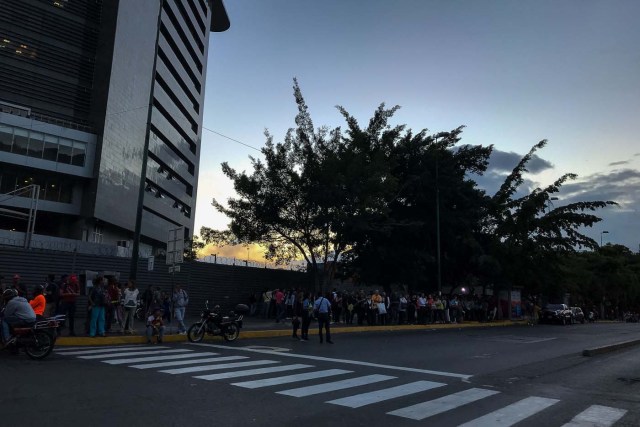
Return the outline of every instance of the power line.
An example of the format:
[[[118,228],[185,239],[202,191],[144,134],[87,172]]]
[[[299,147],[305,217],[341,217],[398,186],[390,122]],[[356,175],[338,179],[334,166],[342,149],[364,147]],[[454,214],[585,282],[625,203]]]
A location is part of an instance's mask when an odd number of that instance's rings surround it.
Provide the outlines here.
[[[211,129],[203,126],[203,129],[211,132],[217,135],[230,140],[239,144],[257,151],[261,152],[261,150],[260,149],[233,138]]]

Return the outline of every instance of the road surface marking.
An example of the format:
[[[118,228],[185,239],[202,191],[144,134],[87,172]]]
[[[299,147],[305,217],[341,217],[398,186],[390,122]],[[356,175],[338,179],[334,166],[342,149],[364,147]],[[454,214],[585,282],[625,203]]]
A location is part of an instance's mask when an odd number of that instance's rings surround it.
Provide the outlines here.
[[[421,420],[459,407],[499,393],[500,392],[476,388],[470,389],[444,396],[440,398],[410,406],[389,412],[388,414],[416,420]]]
[[[171,360],[191,358],[205,356],[213,356],[219,353],[206,352],[201,353],[197,353],[177,354],[166,356],[162,356],[140,357],[119,359],[111,360],[106,360],[102,362],[113,365],[140,362],[147,362],[167,360]]]
[[[169,350],[156,350],[138,351],[128,352],[130,353],[123,352],[102,354],[96,355],[78,356],[78,358],[83,359],[88,359],[113,358],[143,355],[165,354],[172,353],[185,353],[185,350],[177,349],[171,349]],[[186,351],[191,351],[190,349]]]
[[[61,346],[55,348],[54,352],[56,353],[72,351],[97,349],[95,350],[101,349],[105,349],[105,348],[104,344],[100,346],[77,346],[73,347]],[[140,344],[135,346],[139,348],[144,346]],[[132,346],[122,346],[122,348],[129,348]],[[113,348],[115,347],[110,347]]]
[[[380,375],[375,374],[366,376],[332,382],[298,388],[278,392],[276,393],[295,397],[302,397],[350,388],[379,382],[397,378],[392,376]]]
[[[55,352],[68,356],[86,355],[95,354],[111,353],[121,351],[133,351],[147,349],[150,347],[144,346],[137,345],[139,346],[125,347],[113,347],[106,349],[104,347],[100,349],[87,350],[79,351],[62,351],[58,350]],[[165,349],[169,347],[159,346],[161,347],[153,347],[156,348]]]
[[[350,373],[354,372],[352,371],[337,369],[330,369],[328,370],[318,371],[272,378],[250,381],[234,383],[232,385],[250,389],[254,389],[276,385],[286,384],[296,382],[339,375]]]
[[[217,370],[240,367],[251,366],[255,366],[271,364],[279,363],[280,362],[269,360],[257,360],[255,361],[240,362],[234,363],[220,364],[201,366],[182,368],[167,370],[162,370],[158,372],[161,372],[171,374],[180,374],[194,372],[198,372],[212,370]]]
[[[228,356],[226,357],[215,357],[184,360],[173,361],[156,363],[142,364],[133,365],[127,366],[130,368],[143,369],[147,369],[165,367],[186,365],[191,364],[211,363],[244,359],[248,358],[244,356]]]
[[[584,411],[579,414],[562,427],[610,427],[627,413],[627,410],[598,405],[592,405]]]
[[[532,396],[524,399],[502,408],[459,426],[460,427],[507,427],[517,423],[559,402],[559,400]]]
[[[467,380],[473,377],[473,375],[462,374],[447,372],[422,369],[373,363],[361,361],[323,357],[319,356],[280,352],[243,347],[234,347],[232,351],[242,351],[258,353],[284,357],[288,357],[306,359],[317,361],[322,361],[342,363],[376,368],[420,373],[441,376],[452,377]],[[203,343],[192,343],[190,345],[209,347],[230,350],[229,346]]]
[[[206,375],[200,376],[195,376],[194,378],[212,381],[215,380],[233,378],[255,375],[260,375],[270,373],[287,371],[308,368],[313,367],[312,365],[298,364],[294,364],[292,365],[280,366],[247,370],[239,371],[235,371],[223,373]]]
[[[346,397],[326,402],[327,403],[353,408],[357,408],[379,402],[413,394],[439,387],[445,386],[447,384],[428,381],[418,381],[390,388],[370,392]]]

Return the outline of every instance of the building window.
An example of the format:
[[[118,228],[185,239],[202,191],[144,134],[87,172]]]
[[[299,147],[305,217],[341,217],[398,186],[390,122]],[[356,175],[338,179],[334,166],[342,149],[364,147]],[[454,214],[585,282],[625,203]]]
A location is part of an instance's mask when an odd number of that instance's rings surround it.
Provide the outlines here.
[[[86,161],[86,154],[87,148],[84,142],[76,141],[25,129],[0,124],[0,151],[10,152],[16,154],[23,155],[66,164],[83,167]]]
[[[43,158],[44,142],[44,134],[39,132],[35,132],[31,131],[30,133],[28,149],[28,156],[36,158]]]
[[[96,243],[102,243],[103,239],[103,232],[102,227],[101,227],[97,225],[94,226],[93,237],[93,242]]]
[[[16,128],[14,131],[14,139],[12,149],[12,153],[16,154],[25,155],[27,154],[28,146],[28,131],[23,129]]]
[[[84,166],[86,156],[85,147],[82,143],[75,142],[73,147],[72,164],[72,165],[79,166]]]
[[[44,142],[44,150],[43,157],[45,160],[56,161],[58,153],[58,138],[54,136],[49,135],[45,135]]]
[[[13,136],[13,128],[6,128],[2,125],[0,125],[0,151],[10,152],[11,151]]]
[[[57,163],[71,164],[71,162],[73,151],[73,142],[70,140],[64,138],[59,138],[58,154]]]
[[[7,173],[3,173],[0,177],[0,193],[5,194],[15,190],[17,187],[16,183],[17,177],[15,174]]]

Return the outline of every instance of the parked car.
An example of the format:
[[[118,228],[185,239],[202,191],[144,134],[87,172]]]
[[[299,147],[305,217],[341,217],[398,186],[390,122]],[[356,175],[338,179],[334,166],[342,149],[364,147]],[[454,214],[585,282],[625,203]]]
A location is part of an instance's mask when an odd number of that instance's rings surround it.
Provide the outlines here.
[[[584,324],[585,322],[585,317],[584,313],[580,307],[571,307],[572,317],[572,323],[580,322],[580,323]]]
[[[573,315],[571,309],[565,304],[549,304],[542,308],[540,319],[540,323],[559,323],[563,325],[570,324]]]

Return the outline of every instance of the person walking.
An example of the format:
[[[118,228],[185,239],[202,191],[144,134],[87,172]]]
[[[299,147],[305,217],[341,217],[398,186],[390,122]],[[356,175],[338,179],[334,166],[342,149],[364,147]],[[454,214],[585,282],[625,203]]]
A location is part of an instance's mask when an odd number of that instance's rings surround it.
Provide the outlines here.
[[[314,310],[317,316],[319,325],[319,333],[320,343],[323,343],[323,327],[325,328],[326,334],[326,339],[327,343],[334,344],[331,340],[330,330],[331,316],[331,304],[330,300],[326,297],[320,295],[314,303]]]
[[[181,284],[176,284],[172,299],[174,306],[174,316],[178,324],[178,334],[182,335],[186,335],[186,328],[184,323],[184,319],[187,305],[189,301],[187,292],[182,289]]]
[[[137,301],[139,293],[139,290],[137,289],[133,280],[128,280],[127,285],[123,293],[124,297],[123,302],[125,313],[123,325],[124,333],[127,334],[133,334],[134,329],[133,326],[135,317],[135,313],[137,308]]]

